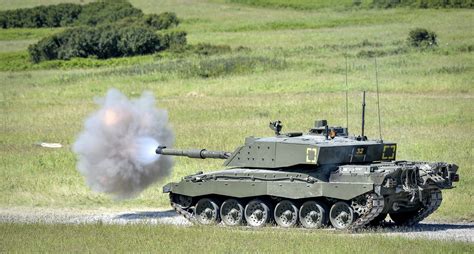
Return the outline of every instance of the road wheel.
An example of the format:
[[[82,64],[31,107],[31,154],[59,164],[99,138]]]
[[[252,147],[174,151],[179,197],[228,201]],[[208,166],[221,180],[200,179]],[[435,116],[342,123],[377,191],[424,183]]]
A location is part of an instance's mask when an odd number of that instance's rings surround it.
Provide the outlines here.
[[[224,224],[228,226],[235,226],[240,225],[243,223],[244,213],[244,209],[240,202],[238,200],[234,199],[228,199],[223,202],[221,206],[220,213],[221,218]]]
[[[321,203],[314,201],[307,201],[301,205],[299,213],[299,218],[302,226],[306,228],[311,229],[319,228],[327,224],[327,209],[325,205]]]
[[[346,229],[350,227],[350,226],[354,221],[354,214],[353,210],[349,204],[341,201],[336,203],[331,207],[330,214],[330,220],[332,225],[337,229]]]
[[[196,220],[201,224],[207,225],[210,224],[214,224],[218,222],[219,208],[219,207],[212,199],[206,198],[201,198],[197,203],[195,208],[195,212]]]
[[[295,226],[298,220],[298,209],[294,204],[294,203],[288,200],[283,200],[278,203],[275,208],[274,213],[274,218],[277,224],[282,227],[286,227],[284,228]]]
[[[263,226],[269,221],[270,217],[270,209],[268,205],[266,203],[259,199],[256,199],[252,200],[246,205],[244,214],[248,225],[255,227],[261,227]]]

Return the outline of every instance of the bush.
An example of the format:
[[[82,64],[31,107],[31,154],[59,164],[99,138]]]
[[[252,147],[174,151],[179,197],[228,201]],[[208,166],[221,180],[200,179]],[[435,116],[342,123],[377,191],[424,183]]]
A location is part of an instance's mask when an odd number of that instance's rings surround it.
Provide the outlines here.
[[[179,20],[175,13],[166,12],[159,14],[151,14],[140,17],[136,16],[127,17],[120,20],[115,23],[125,26],[130,25],[138,25],[147,26],[155,30],[163,30],[178,26]]]
[[[163,40],[160,40],[159,36],[147,27],[141,26],[131,26],[120,29],[119,34],[118,42],[116,44],[118,47],[118,52],[120,52],[120,56],[128,56],[148,54],[152,53],[161,49],[162,50],[166,49],[163,44]]]
[[[410,46],[415,47],[423,47],[423,48],[436,46],[437,44],[437,35],[433,32],[423,28],[417,28],[410,31],[409,34],[407,41]]]
[[[143,13],[141,10],[134,7],[129,3],[125,1],[115,1],[110,0],[106,1],[94,2],[84,5],[82,11],[75,22],[76,25],[85,25],[94,26],[105,23],[112,23],[125,18],[130,17],[143,17]]]
[[[0,27],[5,28],[22,27],[26,28],[55,27],[65,26],[71,24],[78,16],[82,10],[82,6],[73,4],[57,4],[59,5],[45,6],[40,6],[28,9],[22,9],[2,11],[0,13]]]
[[[179,22],[179,21],[175,13],[165,12],[158,15],[156,14],[152,14],[146,15],[143,19],[144,24],[151,27],[155,28],[156,30],[160,30],[167,29],[173,27],[178,26]]]
[[[177,26],[180,22],[175,13],[166,12],[159,14],[154,14],[144,15],[141,10],[134,7],[128,2],[121,0],[111,1],[113,0],[102,0],[104,1],[94,2],[85,5],[69,4],[62,4],[36,7],[27,9],[21,9],[4,11],[0,11],[0,26],[3,28],[9,28],[20,27],[29,28],[50,27],[79,26],[83,25],[88,26],[94,26],[117,22],[123,25],[140,25],[148,26],[156,30],[162,30]]]
[[[174,32],[162,33],[159,35],[160,39],[162,42],[162,47],[165,49],[169,48],[169,49],[177,51],[181,51],[185,49],[187,44],[187,40],[186,37],[187,33],[183,31],[172,31]]]
[[[71,4],[63,4],[44,6],[39,6],[31,8],[11,10],[4,11],[0,11],[0,26],[3,28],[10,28],[19,27],[28,28],[51,27],[56,27],[74,25],[97,25],[109,22],[115,22],[127,17],[143,17],[142,11],[134,7],[128,2],[119,0],[115,1],[107,0],[106,1],[94,2],[85,5]]]
[[[157,35],[153,30],[148,27],[141,25],[122,26],[110,24],[94,27],[81,27],[68,29],[60,33],[45,38],[34,44],[29,46],[28,50],[30,55],[30,59],[35,63],[46,60],[60,59],[65,60],[75,57],[93,57],[101,59],[116,57],[149,54],[157,51],[164,50],[168,48],[181,46],[186,44],[186,33],[182,32],[175,32],[161,35]]]
[[[37,63],[44,60],[56,59],[58,58],[58,54],[59,42],[58,44],[57,39],[55,36],[51,36],[41,40],[37,43],[28,47],[28,49],[32,62]]]

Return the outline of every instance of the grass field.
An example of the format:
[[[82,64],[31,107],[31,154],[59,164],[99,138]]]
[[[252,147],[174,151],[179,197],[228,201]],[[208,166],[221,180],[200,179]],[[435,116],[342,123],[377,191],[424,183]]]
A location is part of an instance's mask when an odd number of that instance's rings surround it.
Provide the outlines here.
[[[136,0],[131,2],[148,14],[174,10],[183,21],[180,28],[188,32],[188,41],[192,44],[203,42],[248,47],[251,51],[240,51],[209,57],[186,55],[175,58],[156,55],[106,60],[76,59],[67,62],[53,61],[35,65],[28,62],[27,45],[58,29],[26,29],[0,30],[0,101],[2,124],[1,134],[0,207],[69,207],[80,208],[103,207],[168,207],[167,197],[161,193],[161,184],[200,170],[207,171],[219,169],[221,161],[177,159],[172,176],[153,186],[133,200],[115,201],[104,195],[91,192],[75,168],[75,158],[70,149],[82,127],[84,118],[96,109],[93,99],[103,95],[114,86],[130,96],[139,96],[143,90],[151,90],[157,98],[159,106],[167,109],[176,134],[176,147],[189,147],[230,150],[241,144],[246,136],[273,135],[267,126],[270,120],[282,119],[287,131],[308,130],[316,119],[328,119],[331,124],[345,125],[344,84],[345,55],[347,55],[350,104],[349,128],[352,133],[359,133],[361,90],[368,90],[367,134],[377,138],[374,61],[369,55],[377,53],[384,139],[398,142],[398,159],[454,162],[460,166],[461,180],[455,189],[444,192],[443,206],[429,218],[443,220],[474,220],[473,123],[474,31],[471,27],[474,22],[473,10],[349,9],[303,10],[247,6],[226,1],[156,1]],[[409,30],[416,27],[426,27],[439,35],[439,48],[422,52],[404,47]],[[252,66],[243,70],[224,69],[208,78],[195,66],[210,66],[214,63],[242,61]],[[12,1],[0,0],[0,9],[34,6],[38,1]],[[33,144],[40,141],[63,143],[66,148],[55,150],[42,149]],[[1,225],[19,236],[25,235],[26,226]],[[45,230],[49,232],[45,237],[54,237],[58,229],[51,226],[33,226],[34,230]],[[81,231],[88,227],[65,227],[58,230]],[[166,228],[165,232],[180,232],[185,230]],[[117,232],[119,227],[100,228]],[[243,231],[240,235],[261,234]],[[39,1],[44,4],[60,1]],[[202,229],[192,229],[192,235]],[[399,246],[409,246],[400,240]],[[75,242],[81,252],[81,242]],[[230,238],[230,231],[222,230]]]
[[[187,228],[168,226],[130,225],[125,226],[113,225],[34,225],[0,224],[0,234],[2,241],[0,252],[27,252],[33,250],[37,252],[72,252],[76,253],[91,252],[112,253],[135,252],[186,253],[192,250],[193,253],[277,253],[285,252],[312,253],[316,251],[320,253],[461,253],[469,253],[474,250],[472,244],[455,242],[422,240],[370,235],[354,235],[332,232],[314,233],[304,230],[286,230],[264,229],[256,230],[198,227]]]

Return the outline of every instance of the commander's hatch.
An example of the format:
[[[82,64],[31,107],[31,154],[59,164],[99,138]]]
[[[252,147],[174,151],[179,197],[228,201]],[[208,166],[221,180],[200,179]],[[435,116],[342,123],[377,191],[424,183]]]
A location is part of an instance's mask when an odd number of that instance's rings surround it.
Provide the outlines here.
[[[309,134],[318,135],[328,136],[333,137],[337,136],[342,137],[348,137],[348,128],[346,128],[338,126],[336,127],[332,126],[328,126],[327,121],[328,120],[316,120],[315,123],[315,127],[314,127],[309,130]]]

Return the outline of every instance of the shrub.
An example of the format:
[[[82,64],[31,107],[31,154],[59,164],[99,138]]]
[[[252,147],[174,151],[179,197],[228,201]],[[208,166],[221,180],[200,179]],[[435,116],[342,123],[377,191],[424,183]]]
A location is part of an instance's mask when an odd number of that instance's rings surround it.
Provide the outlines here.
[[[58,54],[59,42],[58,44],[57,39],[55,36],[51,36],[41,40],[37,43],[28,47],[28,49],[32,62],[37,63],[44,60],[56,59],[58,58]]]
[[[116,57],[148,54],[172,47],[184,46],[186,43],[186,33],[182,32],[175,32],[161,35],[157,35],[153,30],[148,27],[141,25],[121,26],[113,24],[94,27],[80,27],[68,29],[60,33],[45,38],[34,44],[29,46],[28,50],[32,61],[36,63],[46,60],[60,59],[65,60],[75,57],[93,57],[101,59]]]
[[[437,45],[437,35],[433,32],[423,28],[417,28],[410,31],[408,37],[407,41],[410,46],[417,47],[432,47]]]
[[[156,30],[162,30],[177,26],[180,22],[175,13],[167,12],[159,14],[154,14],[144,15],[141,10],[134,7],[126,1],[120,0],[102,0],[104,1],[94,2],[85,5],[69,4],[62,4],[36,7],[27,9],[21,9],[4,11],[0,11],[0,25],[2,28],[25,27],[31,28],[46,27],[81,26],[81,25],[94,26],[118,22],[122,25],[140,25],[148,26]]]
[[[127,17],[143,17],[142,11],[134,7],[128,2],[120,0],[104,0],[106,1],[93,2],[85,5],[71,4],[63,4],[44,6],[39,6],[31,8],[18,9],[14,10],[0,11],[0,27],[5,28],[23,27],[25,28],[56,27],[74,25],[97,25],[109,22],[114,22]]]
[[[161,33],[160,35],[160,39],[162,42],[161,46],[165,49],[169,48],[169,49],[177,51],[181,51],[185,49],[187,42],[186,37],[187,33],[183,31],[173,31],[171,32],[165,33]]]
[[[129,26],[119,30],[119,35],[118,42],[116,43],[121,56],[131,56],[136,55],[149,54],[154,52],[160,49],[165,49],[162,42],[158,36],[153,31],[146,27],[142,26]]]
[[[91,29],[84,27],[79,27],[79,28],[67,30],[52,37],[54,38],[57,43],[57,54],[55,58],[49,58],[52,59],[69,59],[73,57],[85,57],[89,56],[94,47],[93,43],[95,40],[96,35]]]
[[[28,9],[9,10],[0,12],[0,26],[4,28],[23,27],[27,28],[50,27],[57,27],[71,24],[78,16],[82,10],[82,6],[74,4],[57,4],[59,5],[44,6],[40,6]]]
[[[142,11],[134,7],[129,3],[125,1],[115,1],[110,0],[106,1],[94,2],[84,5],[82,11],[75,22],[76,25],[86,25],[93,26],[105,23],[110,23],[115,22],[124,18],[131,17],[142,17],[143,15]]]
[[[179,21],[175,13],[165,12],[158,15],[156,14],[152,14],[146,15],[143,19],[144,24],[151,27],[155,28],[156,30],[160,30],[167,29],[173,27],[178,26],[179,22]]]

